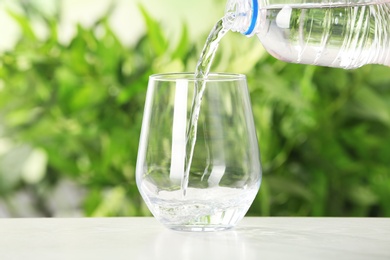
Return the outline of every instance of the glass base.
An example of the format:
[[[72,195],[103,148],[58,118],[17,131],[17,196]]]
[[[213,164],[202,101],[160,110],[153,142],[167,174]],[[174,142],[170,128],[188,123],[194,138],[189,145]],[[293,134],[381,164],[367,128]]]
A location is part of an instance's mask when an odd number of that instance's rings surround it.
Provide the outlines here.
[[[235,227],[233,226],[225,226],[217,225],[219,226],[207,225],[165,225],[170,229],[175,231],[190,232],[212,232],[229,230]]]

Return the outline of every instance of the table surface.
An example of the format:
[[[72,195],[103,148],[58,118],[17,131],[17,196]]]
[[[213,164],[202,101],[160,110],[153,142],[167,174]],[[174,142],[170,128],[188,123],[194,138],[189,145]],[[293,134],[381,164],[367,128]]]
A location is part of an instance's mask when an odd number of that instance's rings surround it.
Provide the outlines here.
[[[352,259],[356,260],[363,259],[390,259],[390,218],[324,218],[252,217],[244,218],[234,230],[216,232],[180,232],[168,230],[160,224],[153,218],[146,217],[144,218],[74,218],[0,219],[0,260],[17,259],[115,259],[138,260],[142,259],[155,260],[168,260],[245,259],[265,260],[270,259]]]

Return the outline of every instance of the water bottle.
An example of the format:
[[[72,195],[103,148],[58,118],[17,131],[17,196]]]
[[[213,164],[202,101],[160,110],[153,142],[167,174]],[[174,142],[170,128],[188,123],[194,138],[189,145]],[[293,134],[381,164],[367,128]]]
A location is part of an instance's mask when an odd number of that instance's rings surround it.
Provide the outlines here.
[[[224,22],[224,26],[248,36],[257,35],[265,49],[276,58],[287,62],[335,67],[347,69],[357,68],[366,64],[381,64],[390,66],[390,0],[327,0],[323,1],[309,0],[228,0]]]

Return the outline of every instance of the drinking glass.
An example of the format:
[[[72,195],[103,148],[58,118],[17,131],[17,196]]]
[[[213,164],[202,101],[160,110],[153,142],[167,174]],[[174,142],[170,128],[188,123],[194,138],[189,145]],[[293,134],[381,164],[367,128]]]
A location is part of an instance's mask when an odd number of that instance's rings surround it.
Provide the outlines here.
[[[234,74],[211,74],[201,81],[195,79],[194,74],[188,73],[172,73],[170,74],[159,74],[150,76],[147,92],[140,139],[136,170],[136,179],[138,188],[149,209],[155,218],[170,229],[186,231],[214,231],[232,228],[244,217],[259,190],[261,179],[260,157],[245,75]],[[198,117],[193,115],[197,105],[200,105]],[[197,103],[198,96],[202,94],[201,103]],[[196,125],[191,129],[191,124]]]

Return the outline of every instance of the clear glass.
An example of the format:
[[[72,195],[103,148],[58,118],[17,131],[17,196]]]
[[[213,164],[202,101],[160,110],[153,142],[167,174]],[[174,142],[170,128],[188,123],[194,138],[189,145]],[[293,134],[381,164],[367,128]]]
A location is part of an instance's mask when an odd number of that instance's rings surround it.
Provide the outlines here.
[[[243,218],[253,201],[260,187],[261,177],[260,156],[246,80],[245,76],[233,74],[211,74],[204,80],[205,86],[198,119],[196,139],[192,161],[187,179],[185,175],[185,164],[189,143],[187,139],[192,107],[197,87],[194,74],[184,73],[154,75],[150,77],[145,105],[136,170],[137,186],[148,207],[157,220],[169,228],[184,231],[214,231],[232,228]]]

